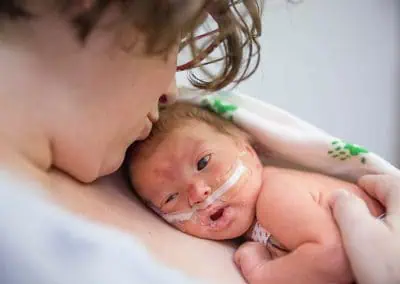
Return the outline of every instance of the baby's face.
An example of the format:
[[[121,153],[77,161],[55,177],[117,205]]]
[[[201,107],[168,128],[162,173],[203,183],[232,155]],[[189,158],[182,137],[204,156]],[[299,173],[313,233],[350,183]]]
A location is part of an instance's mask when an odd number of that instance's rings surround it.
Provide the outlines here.
[[[203,238],[220,240],[235,238],[245,233],[249,228],[254,220],[257,197],[262,183],[262,166],[255,152],[244,139],[240,140],[218,132],[205,123],[193,121],[169,133],[161,143],[151,151],[150,157],[136,159],[131,166],[132,179],[139,195],[161,214],[188,212],[195,206],[201,205],[216,189],[221,188],[234,173],[240,163],[244,165],[245,169],[238,179],[231,185],[229,190],[214,202],[197,210],[189,220],[175,221],[171,223],[183,232]]]

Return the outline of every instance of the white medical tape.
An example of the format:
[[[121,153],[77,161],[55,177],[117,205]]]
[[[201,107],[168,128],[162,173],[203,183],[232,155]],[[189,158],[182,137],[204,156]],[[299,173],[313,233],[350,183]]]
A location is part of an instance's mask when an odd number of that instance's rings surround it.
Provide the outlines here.
[[[238,182],[242,175],[246,170],[246,168],[240,160],[237,160],[236,168],[230,177],[217,189],[202,202],[193,206],[190,210],[181,212],[169,213],[162,213],[157,210],[155,211],[163,218],[168,222],[171,223],[186,221],[190,220],[197,211],[200,210],[205,209],[216,201],[235,185]]]

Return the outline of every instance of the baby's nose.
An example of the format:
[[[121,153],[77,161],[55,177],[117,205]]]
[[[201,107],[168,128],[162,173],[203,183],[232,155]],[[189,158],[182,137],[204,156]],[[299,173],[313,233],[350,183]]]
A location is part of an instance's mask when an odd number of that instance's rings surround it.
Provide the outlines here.
[[[207,185],[202,181],[196,181],[198,182],[194,182],[189,185],[188,192],[189,203],[192,207],[194,205],[202,202],[210,195],[211,191],[210,187]]]

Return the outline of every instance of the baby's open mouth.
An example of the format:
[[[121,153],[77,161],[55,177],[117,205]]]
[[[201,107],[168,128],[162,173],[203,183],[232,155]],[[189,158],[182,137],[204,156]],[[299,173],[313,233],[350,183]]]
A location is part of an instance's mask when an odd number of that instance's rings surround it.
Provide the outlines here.
[[[216,221],[222,217],[224,212],[225,208],[221,208],[219,209],[214,213],[211,215],[210,214],[210,218],[212,221]]]
[[[210,209],[210,210],[207,215],[205,215],[203,220],[205,225],[209,226],[209,230],[210,229],[214,231],[219,231],[225,229],[233,220],[233,210],[228,204],[224,204],[223,207],[218,206],[218,207]]]

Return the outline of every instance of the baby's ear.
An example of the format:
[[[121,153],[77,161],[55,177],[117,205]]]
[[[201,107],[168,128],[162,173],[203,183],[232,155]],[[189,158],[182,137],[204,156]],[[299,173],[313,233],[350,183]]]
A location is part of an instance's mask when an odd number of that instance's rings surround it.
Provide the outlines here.
[[[246,136],[241,135],[237,137],[235,137],[235,142],[237,146],[240,153],[248,153],[252,155],[253,156],[257,155],[256,154],[254,150],[249,142],[246,138]]]
[[[257,157],[259,157],[259,154],[255,148],[249,143],[245,143],[244,145],[243,152],[248,154],[254,158]]]
[[[249,144],[248,143],[245,147],[246,151],[252,155],[253,156],[257,156],[257,154],[253,147]]]
[[[265,157],[271,157],[273,152],[264,145],[259,143],[253,143],[252,146],[255,151],[258,155],[261,155]]]

